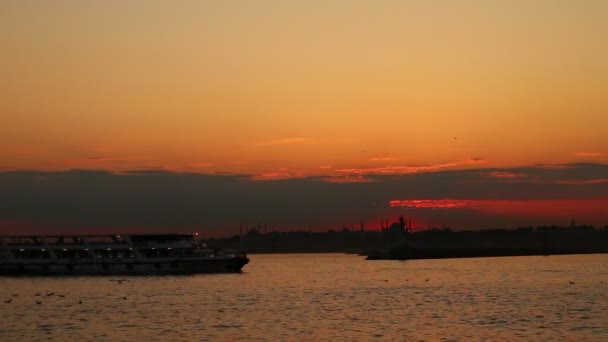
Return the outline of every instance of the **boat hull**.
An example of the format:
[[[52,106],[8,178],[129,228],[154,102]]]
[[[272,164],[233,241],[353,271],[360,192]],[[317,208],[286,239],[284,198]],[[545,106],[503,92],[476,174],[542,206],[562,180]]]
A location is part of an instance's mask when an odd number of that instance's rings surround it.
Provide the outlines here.
[[[38,275],[42,276],[83,275],[138,275],[173,274],[231,273],[240,272],[243,266],[249,262],[248,258],[244,256],[213,258],[182,260],[178,259],[152,260],[79,260],[75,262],[62,262],[58,261],[30,263],[8,262],[0,263],[0,275]]]

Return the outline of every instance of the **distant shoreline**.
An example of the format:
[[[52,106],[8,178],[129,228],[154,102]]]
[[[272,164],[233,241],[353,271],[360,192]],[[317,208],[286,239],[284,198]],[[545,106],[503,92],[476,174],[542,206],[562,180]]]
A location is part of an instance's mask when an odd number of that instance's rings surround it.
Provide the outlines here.
[[[417,248],[386,251],[372,251],[367,254],[366,260],[421,260],[444,259],[467,258],[500,257],[531,256],[573,255],[602,254],[608,254],[608,248],[600,249],[583,249],[551,248],[540,249],[532,248],[472,248],[468,249],[460,248],[427,248],[423,249]]]
[[[528,227],[510,230],[453,231],[446,229],[434,229],[416,232],[386,229],[381,231],[348,230],[321,232],[308,232],[304,231],[263,233],[253,229],[246,234],[220,239],[209,240],[209,245],[237,250],[250,254],[305,253],[345,253],[365,256],[370,260],[403,260],[519,256],[589,254],[608,253],[608,228],[597,229],[589,226],[563,227]]]

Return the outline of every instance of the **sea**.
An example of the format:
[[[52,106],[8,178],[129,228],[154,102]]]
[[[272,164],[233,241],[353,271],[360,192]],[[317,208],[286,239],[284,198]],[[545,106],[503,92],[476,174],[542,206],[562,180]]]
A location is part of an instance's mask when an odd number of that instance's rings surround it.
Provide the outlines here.
[[[0,278],[0,341],[352,341],[608,341],[608,255],[545,256],[400,261],[365,261],[364,257],[348,254],[276,254],[272,255],[250,255],[251,262],[239,274],[212,274],[189,276],[114,277]]]

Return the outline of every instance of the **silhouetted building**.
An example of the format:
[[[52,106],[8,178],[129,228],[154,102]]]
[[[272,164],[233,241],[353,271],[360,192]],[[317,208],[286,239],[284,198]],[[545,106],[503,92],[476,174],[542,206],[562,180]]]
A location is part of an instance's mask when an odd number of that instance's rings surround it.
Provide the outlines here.
[[[386,228],[382,229],[383,232],[390,233],[400,233],[411,232],[411,225],[408,224],[408,222],[402,214],[399,219],[399,222],[395,222]]]

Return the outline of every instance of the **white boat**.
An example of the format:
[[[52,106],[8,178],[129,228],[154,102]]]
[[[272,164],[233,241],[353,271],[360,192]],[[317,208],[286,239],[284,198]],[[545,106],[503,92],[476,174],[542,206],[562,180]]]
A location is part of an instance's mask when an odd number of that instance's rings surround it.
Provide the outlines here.
[[[19,236],[0,236],[0,275],[120,275],[157,274],[186,274],[232,272],[238,272],[250,261],[245,254],[214,248],[208,248],[203,242],[196,239],[194,234],[142,234],[138,235],[85,235]]]

